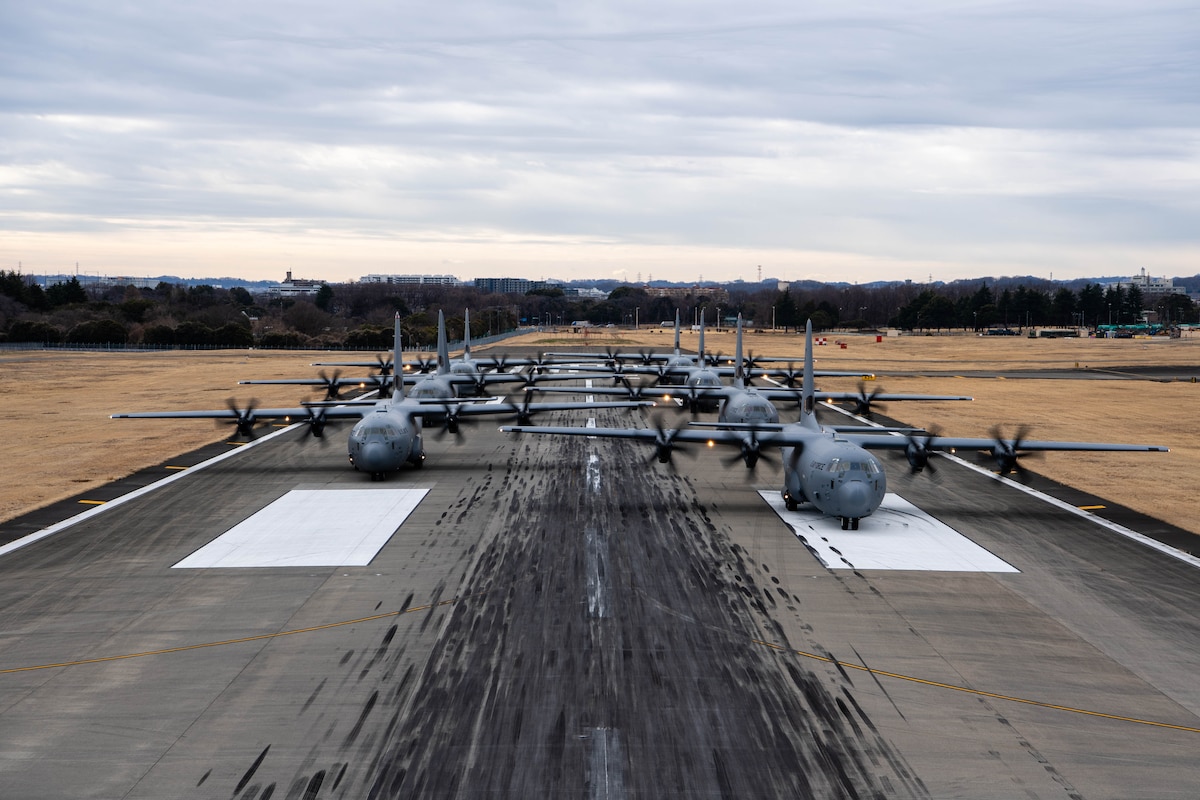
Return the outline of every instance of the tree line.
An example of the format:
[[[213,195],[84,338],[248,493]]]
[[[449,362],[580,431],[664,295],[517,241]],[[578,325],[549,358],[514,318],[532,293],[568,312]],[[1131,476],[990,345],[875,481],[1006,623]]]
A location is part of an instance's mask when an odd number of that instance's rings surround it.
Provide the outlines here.
[[[802,284],[780,291],[766,284],[732,284],[719,294],[700,288],[665,297],[642,286],[620,285],[603,300],[571,296],[556,288],[535,290],[523,295],[488,294],[469,286],[390,285],[357,283],[322,285],[314,296],[301,298],[252,293],[241,287],[188,286],[163,282],[152,288],[128,286],[82,286],[76,277],[43,288],[18,272],[0,272],[0,341],[181,347],[239,347],[384,350],[391,346],[393,316],[400,313],[406,341],[428,348],[436,341],[437,312],[444,311],[451,339],[463,338],[464,310],[471,309],[471,336],[479,338],[525,326],[569,328],[576,320],[599,326],[657,325],[679,313],[686,326],[695,323],[702,312],[708,326],[716,324],[718,312],[725,324],[740,315],[753,328],[799,330],[810,319],[818,330],[894,327],[911,330],[984,329],[989,327],[1080,326],[1138,323],[1149,310],[1165,322],[1197,322],[1197,309],[1186,295],[1167,295],[1149,309],[1136,285],[1126,289],[1086,282],[1076,290],[1062,284],[974,280],[934,286],[903,283],[863,286]]]

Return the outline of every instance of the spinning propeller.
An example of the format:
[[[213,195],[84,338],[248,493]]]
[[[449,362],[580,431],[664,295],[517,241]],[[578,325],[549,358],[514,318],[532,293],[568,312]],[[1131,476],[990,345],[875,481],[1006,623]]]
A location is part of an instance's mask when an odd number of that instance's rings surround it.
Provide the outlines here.
[[[327,375],[323,368],[318,374],[320,378],[325,384],[326,393],[325,400],[333,400],[340,399],[340,386],[338,382],[341,375],[341,370],[335,370],[331,376]]]
[[[933,451],[930,446],[941,432],[935,427],[931,426],[924,432],[914,432],[906,436],[907,443],[904,452],[906,458],[910,466],[910,474],[916,474],[926,470],[930,476],[935,475],[937,470],[929,458]]]
[[[1032,451],[1021,452],[1021,443],[1027,436],[1029,430],[1028,426],[1022,425],[1018,427],[1013,438],[1006,441],[1001,434],[999,425],[992,427],[990,432],[994,440],[994,444],[989,452],[996,464],[1000,475],[1005,476],[1015,471],[1021,481],[1025,480],[1028,474],[1025,468],[1020,463],[1019,459],[1033,455],[1041,455]]]
[[[874,398],[882,392],[882,388],[875,388],[869,394],[866,390],[865,383],[860,381],[858,385],[858,396],[855,400],[855,408],[853,413],[859,416],[870,418],[871,414],[871,408]]]
[[[252,398],[244,410],[239,410],[233,398],[229,398],[226,402],[227,407],[236,416],[229,422],[236,426],[235,431],[229,438],[239,435],[252,438],[254,434],[254,426],[257,420],[254,410],[258,401]]]

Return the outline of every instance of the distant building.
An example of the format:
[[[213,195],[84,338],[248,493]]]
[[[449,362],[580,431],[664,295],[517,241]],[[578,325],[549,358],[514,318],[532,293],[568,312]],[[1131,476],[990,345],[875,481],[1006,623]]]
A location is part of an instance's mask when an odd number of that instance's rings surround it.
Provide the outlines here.
[[[718,286],[703,286],[695,285],[690,287],[646,287],[647,294],[652,297],[667,297],[679,299],[694,297],[707,296],[715,303],[726,303],[730,297],[727,290]]]
[[[294,279],[290,270],[288,270],[284,281],[279,284],[268,289],[268,295],[283,297],[299,297],[316,295],[323,282],[304,279]]]
[[[1149,276],[1143,267],[1139,276],[1134,276],[1125,281],[1119,281],[1113,285],[1125,292],[1135,286],[1140,290],[1143,300],[1147,306],[1153,306],[1158,299],[1173,294],[1187,295],[1187,288],[1175,286],[1172,280],[1168,278],[1157,278]]]
[[[576,288],[563,286],[564,296],[572,296],[586,299],[601,300],[606,299],[609,293],[594,287],[590,287]]]
[[[371,274],[361,278],[360,283],[388,284],[397,285],[409,285],[460,286],[463,282],[456,277],[451,275],[388,274]]]
[[[524,294],[534,290],[557,288],[563,290],[565,294],[569,294],[569,290],[559,282],[542,280],[538,281],[533,281],[521,278],[475,278],[474,283],[475,288],[487,293],[504,294]]]
[[[74,277],[83,288],[109,288],[119,286],[130,286],[153,289],[157,286],[159,279],[138,277],[89,275],[80,273],[37,276],[30,276],[31,281],[40,285],[45,288],[56,283],[67,283]]]

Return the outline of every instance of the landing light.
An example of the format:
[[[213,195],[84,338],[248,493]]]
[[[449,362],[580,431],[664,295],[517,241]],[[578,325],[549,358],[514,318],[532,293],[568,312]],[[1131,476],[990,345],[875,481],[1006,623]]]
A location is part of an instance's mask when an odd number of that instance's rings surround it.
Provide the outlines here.
[[[715,445],[714,441],[710,439],[710,440],[707,441],[707,446],[712,449]]]

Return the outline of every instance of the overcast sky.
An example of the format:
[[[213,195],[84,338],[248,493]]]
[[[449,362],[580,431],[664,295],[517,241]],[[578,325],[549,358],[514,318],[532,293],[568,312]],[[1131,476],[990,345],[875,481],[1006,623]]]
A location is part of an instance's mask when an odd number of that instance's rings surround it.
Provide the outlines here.
[[[1120,274],[1193,275],[1200,268],[1200,5],[1149,0],[1001,2],[583,2],[251,2],[158,0],[117,3],[0,0],[0,268],[35,273],[71,271],[117,275],[296,277],[341,281],[379,272],[562,278],[753,280],[763,277],[857,281],[1021,275],[1062,278]]]

